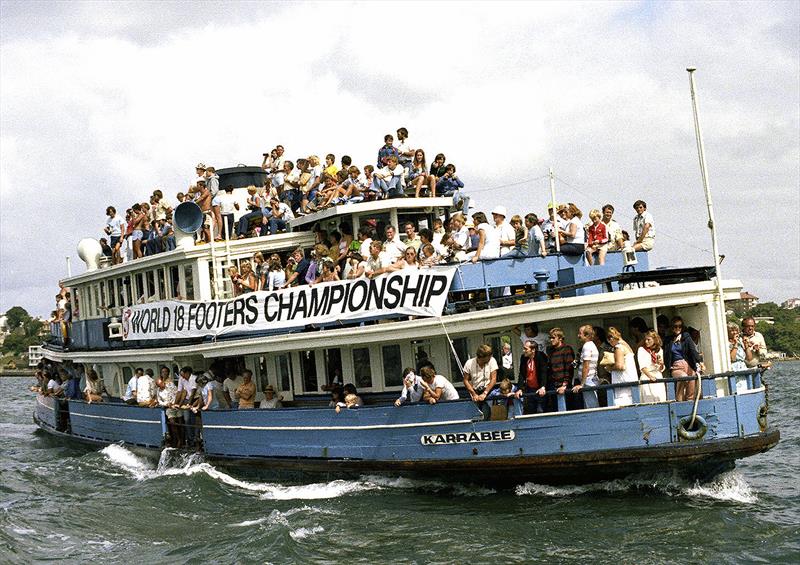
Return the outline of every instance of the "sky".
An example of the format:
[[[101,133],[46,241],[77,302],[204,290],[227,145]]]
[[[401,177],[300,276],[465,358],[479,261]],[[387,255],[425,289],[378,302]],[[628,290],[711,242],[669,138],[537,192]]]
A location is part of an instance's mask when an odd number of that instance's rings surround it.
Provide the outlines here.
[[[373,162],[385,134],[406,126],[411,146],[424,148],[429,158],[441,151],[454,164],[478,208],[487,212],[501,202],[513,213],[544,212],[549,199],[548,167],[555,169],[557,201],[575,202],[585,213],[610,201],[623,228],[631,227],[634,201],[642,198],[655,218],[656,240],[651,266],[712,265],[710,232],[696,147],[687,66],[694,68],[724,276],[737,279],[763,301],[782,301],[800,293],[800,2],[603,2],[290,3],[232,2],[0,2],[0,7],[0,312],[19,304],[35,315],[48,316],[69,256],[74,274],[84,270],[75,248],[82,237],[99,237],[107,204],[123,210],[160,188],[171,198],[190,184],[197,161],[220,167],[261,164],[261,154],[282,143],[291,160],[311,154],[350,154],[358,166]]]

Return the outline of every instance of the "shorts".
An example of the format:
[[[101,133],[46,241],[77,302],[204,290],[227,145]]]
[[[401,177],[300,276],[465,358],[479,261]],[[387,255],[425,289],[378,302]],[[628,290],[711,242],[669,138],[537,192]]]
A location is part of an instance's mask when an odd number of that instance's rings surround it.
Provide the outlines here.
[[[653,249],[654,245],[654,238],[652,237],[645,237],[642,241],[640,245],[641,245],[641,249],[645,251],[650,251]]]
[[[132,231],[131,238],[132,241],[141,241],[143,238],[143,231],[138,229],[136,229]]]
[[[212,218],[213,214],[212,211],[204,211],[203,214],[203,227],[207,228],[211,226],[212,224]]]
[[[122,237],[118,236],[110,236],[110,246],[112,249],[116,247],[119,243]]]
[[[221,202],[221,199],[219,194],[218,194],[212,198],[212,202],[211,203],[212,207],[219,206],[220,206]]]

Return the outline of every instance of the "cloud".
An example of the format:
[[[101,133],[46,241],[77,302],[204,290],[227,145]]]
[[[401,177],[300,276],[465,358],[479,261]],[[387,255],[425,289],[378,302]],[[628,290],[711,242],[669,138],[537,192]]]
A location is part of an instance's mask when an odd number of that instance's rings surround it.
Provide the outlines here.
[[[292,158],[313,153],[351,154],[358,165],[373,161],[384,134],[404,125],[429,157],[441,151],[455,164],[481,208],[503,200],[512,212],[542,211],[549,195],[547,167],[556,168],[558,199],[573,201],[585,210],[613,201],[623,224],[630,224],[632,201],[643,197],[656,217],[659,240],[653,261],[667,265],[711,262],[703,193],[698,170],[686,66],[696,65],[704,133],[726,276],[740,277],[761,298],[782,299],[797,292],[798,254],[773,262],[763,250],[797,248],[800,113],[797,4],[605,3],[401,3],[303,4],[207,3],[95,3],[3,3],[0,63],[0,311],[20,303],[43,315],[51,309],[49,295],[31,291],[31,281],[54,283],[65,274],[65,255],[80,269],[74,250],[80,237],[98,235],[107,203],[122,208],[159,187],[171,195],[186,188],[198,159],[218,167],[259,162],[261,153],[282,142]]]

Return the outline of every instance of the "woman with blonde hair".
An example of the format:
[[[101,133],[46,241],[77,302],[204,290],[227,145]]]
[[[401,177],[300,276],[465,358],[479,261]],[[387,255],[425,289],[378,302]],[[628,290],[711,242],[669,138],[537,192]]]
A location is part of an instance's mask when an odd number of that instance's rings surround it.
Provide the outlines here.
[[[585,250],[584,239],[585,241],[585,231],[581,220],[582,212],[573,204],[560,206],[558,210],[558,214],[566,223],[564,229],[558,229],[558,233],[560,244],[560,250],[562,254],[578,256],[584,254]]]
[[[640,386],[641,402],[645,403],[666,402],[666,390],[664,385],[656,382],[661,379],[664,366],[661,338],[655,330],[649,330],[644,334],[641,345],[637,351],[637,361],[641,371],[640,380],[646,383]]]
[[[267,282],[264,288],[270,291],[276,290],[282,288],[286,281],[286,277],[280,256],[277,254],[272,254],[269,259],[268,266],[268,271],[266,275]]]
[[[611,378],[612,384],[625,383],[634,383],[638,382],[638,375],[635,364],[634,353],[630,347],[622,338],[621,332],[614,326],[608,328],[607,333],[607,339],[609,343],[613,347],[614,359],[614,364],[612,365]],[[621,405],[629,405],[633,403],[632,392],[631,388],[614,388],[614,404],[618,406]]]
[[[243,261],[241,264],[241,272],[240,281],[242,294],[256,291],[258,287],[258,283],[249,261]]]

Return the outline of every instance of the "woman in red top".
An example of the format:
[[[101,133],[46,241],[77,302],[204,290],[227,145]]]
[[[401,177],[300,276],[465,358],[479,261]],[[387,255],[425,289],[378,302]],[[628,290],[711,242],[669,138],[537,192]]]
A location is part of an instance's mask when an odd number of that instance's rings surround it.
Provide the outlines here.
[[[592,209],[589,214],[592,223],[587,229],[586,258],[589,265],[594,265],[594,254],[597,253],[597,265],[604,265],[609,241],[606,225],[601,221],[602,215],[598,209]]]

